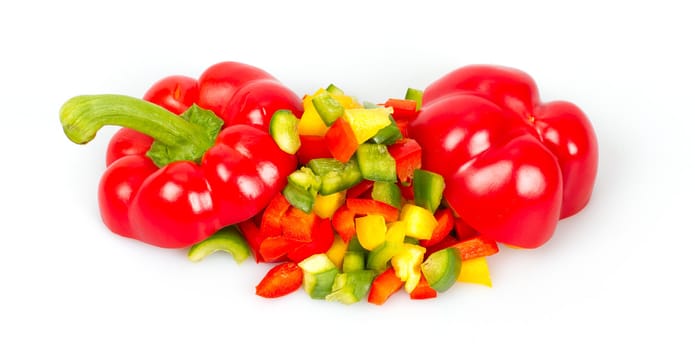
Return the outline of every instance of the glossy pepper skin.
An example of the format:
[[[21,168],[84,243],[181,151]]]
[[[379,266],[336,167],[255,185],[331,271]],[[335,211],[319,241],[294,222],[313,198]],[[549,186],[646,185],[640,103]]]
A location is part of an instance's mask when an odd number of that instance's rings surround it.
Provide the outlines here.
[[[589,201],[597,174],[598,148],[595,132],[588,118],[576,105],[565,101],[541,102],[536,84],[528,74],[513,68],[488,65],[470,65],[451,71],[424,89],[421,113],[410,123],[408,132],[422,147],[423,168],[443,175],[446,183],[444,195],[448,204],[461,219],[484,236],[509,245],[526,248],[536,248],[548,241],[554,233],[558,220],[572,215],[581,210]]]
[[[124,127],[113,136],[107,151],[107,168],[99,184],[99,202],[101,215],[105,225],[115,233],[161,247],[176,248],[189,246],[206,238],[223,227],[246,220],[261,211],[285,185],[287,175],[296,168],[296,158],[280,150],[262,125],[247,122],[242,118],[234,122],[219,121],[223,128],[205,148],[198,160],[177,160],[158,168],[146,154],[155,138],[146,134],[161,135],[162,125],[150,125],[139,131],[137,125],[131,125],[132,121],[110,122]],[[156,120],[175,118],[193,104],[205,103],[219,111],[219,106],[229,107],[235,91],[260,79],[273,79],[267,73],[255,67],[233,62],[224,62],[208,69],[199,80],[181,76],[168,77],[158,82],[145,94],[144,99],[162,107],[146,106],[146,111]],[[301,111],[301,102],[287,87],[281,87],[286,90],[284,99],[273,100],[278,96],[270,94],[266,99],[272,105],[290,109],[297,108]],[[87,142],[95,135],[70,135],[67,130],[80,123],[79,118],[68,116],[70,108],[61,111],[61,120],[69,137],[78,144]],[[182,144],[200,139],[196,132],[186,135],[162,135],[172,143]],[[262,116],[263,124],[275,111],[264,106],[254,109],[252,105],[246,105],[245,109]],[[142,119],[147,125],[149,116],[145,115]],[[93,107],[100,108],[98,98]],[[86,113],[100,114],[88,109]],[[93,132],[107,123],[101,123]],[[256,96],[263,96],[263,92],[257,92]],[[196,127],[183,127],[184,131]]]

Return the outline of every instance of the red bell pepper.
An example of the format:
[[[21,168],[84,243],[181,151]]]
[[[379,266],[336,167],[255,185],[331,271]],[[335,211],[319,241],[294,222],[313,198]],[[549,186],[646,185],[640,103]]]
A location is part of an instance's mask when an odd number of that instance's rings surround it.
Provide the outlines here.
[[[287,295],[297,290],[302,286],[303,278],[303,271],[295,262],[286,262],[277,265],[270,269],[261,281],[256,287],[256,295],[267,298],[275,298]]]
[[[99,186],[99,199],[101,214],[106,225],[116,233],[161,247],[174,248],[186,247],[203,240],[223,227],[244,221],[259,213],[286,184],[286,178],[296,167],[296,158],[280,150],[268,133],[248,125],[233,125],[219,132],[223,122],[209,111],[193,107],[180,117],[159,106],[139,99],[116,95],[77,96],[65,103],[60,114],[62,125],[68,138],[78,144],[88,143],[104,125],[120,125],[151,136],[155,141],[147,155],[129,155],[114,161],[104,174]],[[154,167],[150,159],[161,168]]]
[[[535,82],[525,72],[505,67],[482,65],[473,65],[458,69],[440,78],[425,89],[420,114],[409,125],[408,135],[417,140],[423,150],[423,168],[443,175],[446,183],[444,195],[447,203],[461,219],[484,236],[509,245],[527,248],[539,247],[552,237],[559,219],[575,214],[585,206],[589,200],[597,173],[598,151],[595,133],[585,114],[575,105],[562,101],[541,103]]]

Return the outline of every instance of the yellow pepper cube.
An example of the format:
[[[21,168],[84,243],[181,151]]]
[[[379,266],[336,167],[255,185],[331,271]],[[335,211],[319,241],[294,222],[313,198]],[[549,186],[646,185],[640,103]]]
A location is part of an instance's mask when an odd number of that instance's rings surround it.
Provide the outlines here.
[[[342,263],[344,259],[347,249],[348,245],[340,237],[336,235],[334,238],[332,245],[326,252],[326,254],[331,261],[339,268],[342,268]]]
[[[329,195],[325,195],[318,194],[314,202],[313,210],[315,214],[324,219],[329,218],[333,215],[338,208],[344,204],[346,196],[346,191],[341,191]]]
[[[328,128],[323,121],[316,110],[312,102],[313,96],[308,95],[304,97],[302,102],[303,104],[304,112],[301,117],[298,124],[298,131],[300,135],[323,136],[327,132]],[[317,93],[323,91],[323,89],[319,89]]]
[[[420,267],[423,261],[426,248],[415,244],[405,243],[399,252],[391,258],[391,263],[395,273],[401,280],[405,282],[404,288],[408,293],[412,292],[419,282],[421,277],[421,271]]]
[[[391,124],[391,119],[388,117],[393,113],[393,109],[389,107],[387,108],[382,107],[370,109],[360,108],[346,109],[344,116],[355,135],[358,143],[362,144],[375,135],[383,128]]]
[[[388,227],[385,239],[386,242],[395,243],[400,243],[404,242],[405,237],[406,233],[406,225],[404,221],[396,221],[389,224],[388,223]]]
[[[437,225],[437,221],[433,213],[426,209],[413,204],[405,204],[401,210],[400,219],[405,222],[405,235],[418,239],[430,239],[434,230]]]
[[[371,214],[361,217],[355,219],[355,224],[356,234],[359,242],[362,247],[370,251],[385,242],[385,240],[387,229],[385,218],[380,215]]]
[[[485,286],[492,287],[492,284],[486,257],[477,257],[479,258],[468,259],[461,262],[461,270],[457,278],[457,281],[467,283],[471,283],[480,284]]]

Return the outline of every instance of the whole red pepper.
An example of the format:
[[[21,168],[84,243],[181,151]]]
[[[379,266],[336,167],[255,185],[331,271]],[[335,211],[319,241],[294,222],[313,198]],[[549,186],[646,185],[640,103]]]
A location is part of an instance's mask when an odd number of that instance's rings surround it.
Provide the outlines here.
[[[61,110],[61,121],[67,136],[76,143],[87,143],[104,124],[125,126],[113,136],[107,152],[107,167],[99,186],[99,204],[104,223],[115,233],[161,247],[174,248],[189,246],[206,238],[221,228],[248,219],[261,211],[285,185],[287,175],[296,169],[296,158],[280,150],[267,132],[267,124],[275,108],[286,108],[301,113],[301,102],[285,87],[287,93],[278,98],[276,94],[255,93],[258,109],[246,104],[245,110],[256,119],[243,119],[237,112],[235,121],[225,122],[210,111],[192,105],[198,103],[221,111],[220,107],[229,108],[237,90],[260,79],[273,79],[268,74],[254,67],[232,62],[225,62],[211,67],[198,81],[182,76],[167,77],[156,84],[144,95],[146,99],[161,106],[138,99],[115,95],[79,96],[68,101]],[[185,110],[181,118],[176,116]]]
[[[528,74],[512,68],[487,65],[464,66],[444,76],[427,87],[423,93],[422,109],[418,117],[410,123],[408,132],[422,147],[422,168],[443,174],[446,182],[445,197],[448,204],[461,219],[484,236],[506,244],[527,248],[539,247],[553,235],[559,219],[574,215],[589,202],[597,173],[598,151],[596,136],[589,120],[579,108],[570,102],[560,101],[541,103],[536,84]]]

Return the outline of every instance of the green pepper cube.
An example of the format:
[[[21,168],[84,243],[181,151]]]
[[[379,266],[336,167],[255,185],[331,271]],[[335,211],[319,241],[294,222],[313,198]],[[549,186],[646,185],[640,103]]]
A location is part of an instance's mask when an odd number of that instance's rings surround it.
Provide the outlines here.
[[[360,270],[344,273],[337,275],[332,286],[332,292],[325,297],[326,300],[331,301],[337,301],[346,304],[352,304],[360,301],[366,296],[376,275],[374,271],[368,270]]]
[[[364,179],[375,181],[393,182],[394,184],[397,180],[396,161],[389,153],[386,145],[366,143],[360,145],[357,150],[356,153],[357,162],[361,173]]]
[[[439,174],[421,169],[414,169],[413,186],[415,204],[428,210],[434,213],[439,207],[441,203],[445,184],[444,178]]]
[[[311,211],[318,192],[321,186],[321,180],[319,176],[315,175],[311,169],[307,167],[303,167],[300,169],[295,171],[289,175],[287,184],[282,192],[290,204],[308,213]]]
[[[312,255],[298,263],[303,272],[303,287],[312,299],[325,299],[326,296],[332,292],[332,287],[335,279],[338,274],[338,270],[335,265],[325,253]]]
[[[348,272],[355,271],[364,270],[365,266],[365,253],[356,251],[346,251],[343,261],[342,268],[343,272]]]
[[[405,99],[415,101],[416,103],[416,110],[420,110],[422,105],[423,91],[421,90],[416,89],[412,88],[408,88],[406,92]]]
[[[321,183],[319,191],[322,195],[328,195],[345,190],[353,186],[362,181],[362,176],[356,160],[352,159],[345,164],[333,158],[317,158],[309,161],[307,165],[313,172],[319,176]]]
[[[371,138],[371,141],[375,143],[380,144],[390,145],[403,138],[401,131],[392,116],[389,116],[391,123],[378,131],[376,135]]]
[[[335,85],[331,83],[326,89],[327,92],[335,96],[340,96],[344,95],[344,91]]]
[[[328,126],[332,125],[334,122],[344,114],[344,108],[339,101],[332,97],[328,91],[322,91],[313,96],[312,101],[314,107],[324,123]]]
[[[373,183],[371,195],[372,199],[388,204],[396,208],[400,208],[402,204],[402,196],[401,191],[398,185],[394,183],[390,182],[377,181]]]

